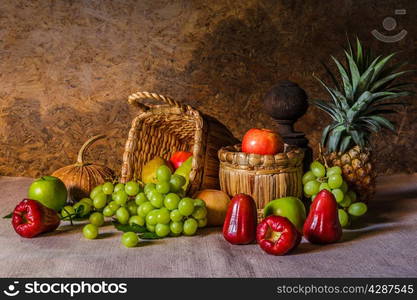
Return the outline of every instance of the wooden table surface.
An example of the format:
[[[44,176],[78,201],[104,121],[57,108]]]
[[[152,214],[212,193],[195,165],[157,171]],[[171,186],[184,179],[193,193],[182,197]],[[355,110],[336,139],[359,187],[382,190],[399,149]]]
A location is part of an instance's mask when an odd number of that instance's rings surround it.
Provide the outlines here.
[[[417,276],[417,174],[382,177],[378,182],[378,192],[363,223],[351,230],[345,230],[342,242],[325,246],[313,245],[304,241],[292,255],[277,257],[265,254],[256,244],[243,246],[231,245],[224,240],[218,228],[204,229],[194,237],[170,238],[148,242],[143,242],[136,248],[128,249],[120,244],[121,234],[109,226],[102,227],[100,238],[95,240],[87,240],[83,238],[81,230],[83,223],[72,226],[63,223],[57,232],[30,239],[21,238],[14,232],[9,220],[0,218],[0,277],[343,277],[402,277]],[[0,216],[5,215],[12,210],[19,200],[25,197],[26,191],[32,180],[27,178],[0,177]]]

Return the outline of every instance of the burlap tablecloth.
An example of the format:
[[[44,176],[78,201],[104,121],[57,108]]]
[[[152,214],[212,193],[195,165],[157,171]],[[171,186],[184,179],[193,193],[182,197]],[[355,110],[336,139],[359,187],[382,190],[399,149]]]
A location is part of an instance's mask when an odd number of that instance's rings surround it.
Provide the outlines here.
[[[197,236],[172,238],[141,243],[138,248],[128,249],[120,244],[120,234],[111,225],[101,228],[102,233],[99,239],[90,241],[83,238],[81,233],[82,223],[73,227],[63,223],[57,232],[30,239],[21,238],[14,232],[9,219],[0,219],[0,277],[7,277],[335,277],[343,276],[356,277],[400,277],[417,276],[417,174],[412,175],[400,175],[380,178],[376,199],[372,202],[369,213],[362,224],[353,230],[345,231],[343,239],[340,243],[324,246],[313,245],[304,241],[292,255],[278,257],[267,255],[256,245],[237,246],[231,245],[224,240],[219,229],[203,229]],[[24,178],[0,177],[0,215],[5,216],[23,198],[32,179]]]

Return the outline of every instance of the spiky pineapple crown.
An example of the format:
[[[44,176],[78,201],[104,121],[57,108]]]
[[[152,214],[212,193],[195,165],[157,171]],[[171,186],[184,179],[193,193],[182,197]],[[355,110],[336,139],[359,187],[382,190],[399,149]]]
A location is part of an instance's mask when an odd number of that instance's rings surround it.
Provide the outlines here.
[[[406,103],[391,101],[397,98],[410,95],[411,91],[405,89],[411,83],[400,83],[394,82],[397,78],[413,70],[399,71],[406,63],[391,66],[387,64],[396,53],[391,54],[385,57],[379,56],[373,57],[370,51],[362,47],[361,43],[357,37],[356,42],[356,51],[353,51],[349,42],[348,49],[344,49],[347,64],[340,63],[335,57],[331,56],[339,72],[340,77],[339,81],[326,65],[324,66],[334,85],[333,89],[316,77],[331,96],[332,101],[312,100],[312,103],[332,117],[332,123],[324,128],[322,135],[321,143],[328,152],[344,152],[356,144],[362,147],[367,147],[371,133],[380,131],[382,127],[395,131],[394,125],[382,115],[396,112],[395,107]]]

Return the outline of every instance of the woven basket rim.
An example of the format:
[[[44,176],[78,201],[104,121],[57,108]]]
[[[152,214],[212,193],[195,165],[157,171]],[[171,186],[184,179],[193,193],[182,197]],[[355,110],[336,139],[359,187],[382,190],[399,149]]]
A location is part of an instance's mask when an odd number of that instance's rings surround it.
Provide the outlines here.
[[[296,146],[292,145],[284,144],[284,152],[278,153],[274,155],[268,155],[252,154],[241,152],[241,144],[235,144],[237,145],[222,147],[218,152],[218,156],[221,164],[229,164],[238,167],[243,167],[260,168],[267,167],[268,169],[276,167],[277,168],[282,168],[284,164],[287,167],[297,167],[301,165],[304,157],[304,151],[300,148]]]
[[[185,122],[192,122],[194,127],[192,136],[193,144],[190,150],[193,155],[191,170],[189,175],[190,181],[189,190],[193,184],[194,185],[199,186],[202,180],[201,176],[203,171],[200,172],[201,168],[204,168],[203,158],[201,153],[204,153],[204,134],[206,125],[205,124],[204,116],[196,109],[188,105],[184,105],[168,97],[158,94],[146,92],[138,92],[129,96],[129,103],[138,107],[140,111],[132,121],[131,127],[129,131],[129,136],[125,146],[125,151],[123,157],[123,162],[121,176],[123,180],[128,180],[133,175],[129,173],[129,168],[128,163],[132,156],[132,147],[136,142],[135,140],[139,124],[145,124],[147,127],[146,120],[153,118],[163,119],[164,117],[169,115],[177,117]],[[165,104],[156,104],[146,105],[141,102],[143,100],[148,98],[157,100]]]

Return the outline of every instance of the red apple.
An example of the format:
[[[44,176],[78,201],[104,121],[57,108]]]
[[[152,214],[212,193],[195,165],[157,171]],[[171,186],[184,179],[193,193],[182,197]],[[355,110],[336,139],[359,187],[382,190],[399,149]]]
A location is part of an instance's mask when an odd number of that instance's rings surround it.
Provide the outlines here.
[[[284,152],[284,144],[281,137],[276,133],[271,130],[267,129],[261,129],[253,128],[246,132],[243,138],[242,145],[242,151],[246,153],[266,155],[274,155],[280,152]]]
[[[181,151],[176,151],[171,157],[169,161],[171,162],[174,168],[175,169],[179,168],[182,164],[184,162],[190,157],[192,156],[192,154],[191,152]]]

